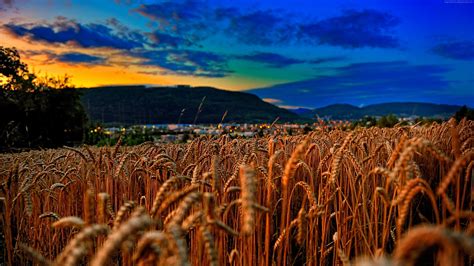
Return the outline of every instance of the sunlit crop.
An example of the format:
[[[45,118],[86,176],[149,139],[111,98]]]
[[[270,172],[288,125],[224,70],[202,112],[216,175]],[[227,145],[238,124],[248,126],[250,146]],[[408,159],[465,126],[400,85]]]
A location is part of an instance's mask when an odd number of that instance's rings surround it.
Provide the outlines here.
[[[30,261],[43,265],[345,265],[351,263],[416,265],[420,262],[437,262],[441,265],[468,265],[473,262],[474,244],[473,210],[474,122],[465,120],[458,124],[453,120],[441,125],[359,129],[353,131],[331,130],[316,130],[306,135],[292,136],[271,136],[247,139],[232,139],[228,136],[199,138],[188,144],[159,144],[147,143],[132,147],[95,147],[69,148],[0,155],[1,198],[4,259],[14,265],[24,265]]]

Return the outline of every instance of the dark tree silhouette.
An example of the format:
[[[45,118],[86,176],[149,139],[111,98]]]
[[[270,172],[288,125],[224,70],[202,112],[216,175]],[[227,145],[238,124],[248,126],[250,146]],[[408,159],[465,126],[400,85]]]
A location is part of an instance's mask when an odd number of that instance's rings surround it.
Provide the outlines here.
[[[466,105],[464,105],[456,112],[454,116],[457,121],[459,121],[465,118],[469,120],[474,120],[474,111],[473,109],[469,109]]]
[[[29,73],[27,65],[20,60],[20,56],[17,50],[13,48],[8,48],[0,46],[0,84],[4,90],[23,90],[27,91],[35,88],[32,81],[37,77],[33,74]]]
[[[30,73],[26,64],[22,62],[18,51],[14,48],[0,47],[0,114],[0,149],[9,149],[15,147],[23,148],[44,147],[52,147],[81,142],[83,137],[83,131],[86,120],[86,116],[80,101],[80,95],[69,82],[68,75],[62,78],[46,77],[37,77],[34,73]]]

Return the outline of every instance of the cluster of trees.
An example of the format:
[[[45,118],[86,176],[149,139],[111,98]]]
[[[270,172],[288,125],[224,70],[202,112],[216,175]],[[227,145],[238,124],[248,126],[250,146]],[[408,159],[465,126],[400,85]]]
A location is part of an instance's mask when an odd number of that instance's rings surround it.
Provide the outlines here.
[[[103,146],[114,146],[118,141],[121,138],[122,145],[127,146],[132,146],[141,144],[145,142],[154,141],[153,134],[133,130],[132,132],[125,132],[121,134],[106,134],[102,129],[102,125],[97,124],[95,127],[96,130],[89,130],[85,136],[84,143],[88,145]],[[96,129],[99,128],[99,130]]]
[[[87,116],[81,104],[79,92],[70,84],[69,77],[56,78],[52,77],[40,77],[29,71],[28,67],[21,59],[17,49],[0,46],[0,115],[0,150],[8,150],[13,148],[54,147],[65,145],[72,145],[83,141]]]
[[[410,123],[407,121],[401,120],[396,116],[392,114],[388,114],[390,115],[383,116],[377,119],[376,117],[370,116],[366,116],[363,118],[352,122],[350,129],[353,129],[357,127],[371,127],[376,126],[381,128],[388,127],[394,127],[395,125],[404,126]],[[415,119],[414,123],[417,124],[422,124],[422,125],[434,123],[442,123],[444,120],[437,118],[420,118]],[[459,119],[461,119],[465,116],[463,116]]]
[[[378,119],[376,117],[370,116],[366,116],[363,118],[353,122],[351,125],[351,129],[358,127],[370,127],[374,126],[381,127],[392,127],[400,123],[400,121],[397,116],[396,116],[392,114],[384,116],[383,116]]]
[[[474,120],[474,109],[469,109],[465,104],[464,106],[459,109],[461,110],[459,110],[455,113],[454,118],[458,121],[463,120],[461,119],[465,118],[469,120]]]
[[[408,122],[400,120],[397,116],[392,114],[383,116],[378,119],[372,116],[367,116],[352,123],[350,128],[353,129],[357,127],[370,127],[374,126],[381,127],[392,127],[396,125],[400,125],[402,126],[408,124]],[[461,121],[463,119],[474,120],[474,109],[471,109],[466,106],[462,106],[453,116],[457,121]],[[426,124],[437,123],[441,123],[444,121],[439,118],[420,118],[415,119],[414,123],[423,125]]]

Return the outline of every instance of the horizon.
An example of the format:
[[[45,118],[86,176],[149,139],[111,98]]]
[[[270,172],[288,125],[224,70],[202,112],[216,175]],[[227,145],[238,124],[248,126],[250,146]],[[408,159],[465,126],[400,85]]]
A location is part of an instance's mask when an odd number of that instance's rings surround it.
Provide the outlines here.
[[[291,111],[301,109],[312,110],[329,107],[336,105],[349,105],[358,108],[362,108],[374,105],[395,104],[429,104],[438,105],[453,106],[460,107],[465,106],[469,108],[474,108],[474,106],[467,104],[452,104],[438,103],[420,100],[421,101],[382,101],[369,104],[365,105],[354,105],[349,103],[343,102],[332,103],[330,104],[311,107],[297,106],[280,106],[262,99],[263,101],[281,108]],[[215,87],[207,86],[193,86],[186,84],[160,85],[150,84],[132,84],[128,85],[109,85],[89,87],[76,87],[76,89],[92,89],[115,88],[127,88],[131,89],[131,87],[142,87],[150,89],[159,88],[169,88],[181,86],[189,86],[191,89],[196,88],[208,88],[225,91],[230,91],[224,89]],[[238,92],[249,93],[255,95],[255,94],[249,91],[234,91]]]
[[[180,84],[214,87],[225,90],[249,92],[272,104],[289,109],[304,107],[314,108],[341,103],[362,106],[387,102],[421,102],[473,106],[474,100],[472,70],[474,66],[474,29],[471,17],[474,12],[474,3],[446,1],[431,2],[402,0],[381,2],[372,0],[320,2],[298,0],[290,5],[285,1],[208,1],[192,0],[170,1],[20,1],[2,0],[0,4],[0,45],[17,48],[30,69],[51,75],[71,74],[73,83],[76,87],[122,86],[143,84],[154,86],[171,86]]]

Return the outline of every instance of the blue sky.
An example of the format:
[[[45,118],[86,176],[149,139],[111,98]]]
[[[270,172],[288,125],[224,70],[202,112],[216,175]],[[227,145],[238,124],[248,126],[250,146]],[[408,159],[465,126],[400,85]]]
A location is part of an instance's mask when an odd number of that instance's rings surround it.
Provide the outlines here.
[[[71,74],[77,86],[92,86],[114,84],[154,84],[159,85],[184,84],[212,86],[224,89],[249,91],[272,103],[285,107],[318,107],[334,103],[350,103],[358,106],[389,101],[419,101],[441,103],[474,105],[474,2],[455,3],[447,0],[418,1],[414,0],[302,1],[263,0],[255,1],[230,0],[214,1],[187,0],[165,1],[107,1],[1,0],[0,5],[0,46],[16,46],[31,68],[52,74]]]

